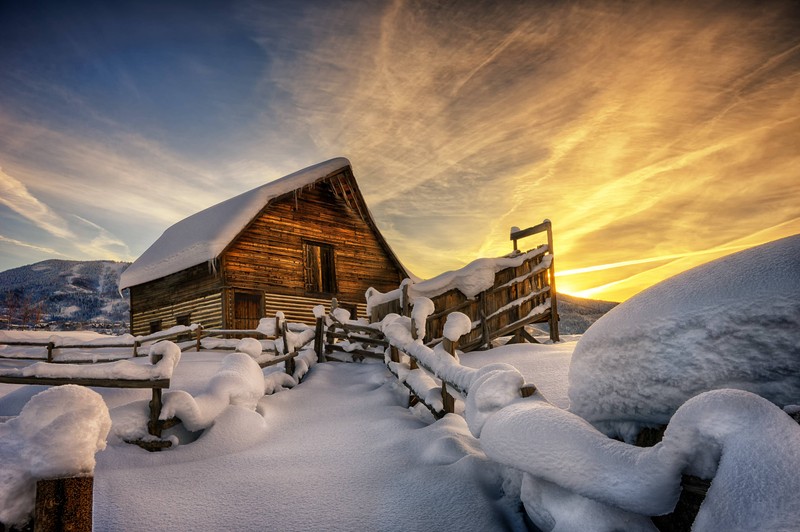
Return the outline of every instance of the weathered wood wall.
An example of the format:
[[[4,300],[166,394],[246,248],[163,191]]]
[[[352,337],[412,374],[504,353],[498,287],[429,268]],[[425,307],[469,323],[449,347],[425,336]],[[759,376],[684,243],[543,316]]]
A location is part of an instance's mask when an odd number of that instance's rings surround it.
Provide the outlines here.
[[[163,278],[130,288],[131,322],[131,334],[136,335],[145,335],[150,333],[150,321],[162,319],[162,328],[166,329],[177,324],[176,317],[191,313],[191,321],[202,323],[207,327],[222,327],[222,303],[221,299],[222,279],[220,274],[211,270],[208,264],[201,264]]]
[[[381,291],[391,289],[403,279],[404,275],[391,259],[366,220],[353,190],[353,181],[349,175],[344,173],[271,202],[254,221],[223,253],[221,263],[226,287],[261,291],[272,296],[294,296],[296,303],[304,299],[314,300],[308,307],[310,314],[301,321],[314,321],[309,309],[322,301],[335,297],[344,305],[363,305],[365,292],[371,285]],[[304,241],[329,244],[334,247],[337,289],[335,293],[310,293],[306,292],[303,245]]]
[[[508,334],[528,323],[546,322],[550,320],[549,300],[551,296],[548,276],[549,270],[542,266],[547,246],[540,246],[541,253],[535,255],[516,267],[504,269],[496,273],[492,288],[480,293],[473,299],[469,299],[459,291],[455,289],[431,298],[437,312],[428,318],[426,324],[426,340],[434,340],[442,337],[444,324],[449,313],[456,311],[466,314],[473,321],[474,327],[470,333],[461,338],[462,350],[469,350],[487,343],[492,339]],[[547,304],[547,308],[535,312],[536,307]]]

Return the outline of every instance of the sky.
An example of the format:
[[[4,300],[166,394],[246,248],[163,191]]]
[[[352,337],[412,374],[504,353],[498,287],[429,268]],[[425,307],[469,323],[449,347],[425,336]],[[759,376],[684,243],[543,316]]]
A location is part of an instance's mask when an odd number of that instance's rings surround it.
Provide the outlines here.
[[[618,302],[665,278],[714,258],[800,232],[800,3],[793,0],[768,2],[592,1],[179,1],[57,2],[0,0],[0,271],[50,258],[134,260],[169,226],[195,212],[291,172],[334,157],[347,156],[377,224],[403,264],[424,279],[480,258],[510,252],[509,229],[552,220],[558,291]],[[533,247],[541,242],[531,236],[520,247]]]

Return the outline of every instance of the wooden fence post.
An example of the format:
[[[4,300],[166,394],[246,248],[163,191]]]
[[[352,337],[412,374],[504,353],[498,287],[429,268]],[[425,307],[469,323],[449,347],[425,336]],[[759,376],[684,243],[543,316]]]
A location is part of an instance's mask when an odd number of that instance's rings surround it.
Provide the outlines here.
[[[152,398],[149,404],[149,410],[148,433],[153,436],[160,438],[162,433],[161,428],[161,424],[159,419],[162,407],[162,389],[158,388],[152,388]],[[160,354],[153,354],[151,357],[151,363],[155,365],[164,357]]]
[[[403,284],[401,292],[401,314],[404,316],[410,316],[410,304],[408,290],[408,284]]]
[[[491,338],[487,318],[487,304],[486,299],[488,291],[485,291],[478,294],[478,312],[481,324],[481,342],[484,347],[488,349],[491,348]]]
[[[319,316],[316,320],[315,332],[314,349],[317,355],[317,362],[319,363],[326,362],[326,359],[323,345],[324,343],[324,318]]]
[[[551,306],[550,311],[550,337],[553,342],[557,342],[560,340],[559,331],[559,323],[556,286],[555,281],[555,272],[554,259],[553,242],[552,225],[549,219],[545,219],[544,222],[547,227],[548,251],[551,256],[551,262],[549,268],[549,279]]]
[[[54,532],[61,531],[84,532],[92,532],[93,478],[91,476],[39,480],[36,486],[36,495],[34,513],[34,532]]]
[[[443,408],[444,413],[455,413],[455,399],[447,390],[446,382],[442,379],[441,382],[441,393]],[[456,350],[457,342],[454,342],[447,338],[444,338],[442,342],[443,347],[447,353],[454,357],[456,356],[455,352]]]
[[[196,332],[196,351],[199,352],[201,348],[201,343],[203,328],[201,324],[197,327]]]
[[[281,332],[283,343],[284,348],[283,350],[285,355],[289,355],[290,351],[288,343],[288,326],[285,319],[282,325]],[[285,372],[289,375],[293,375],[295,371],[295,362],[294,358],[288,358],[285,362]]]
[[[390,345],[390,358],[391,362],[399,363],[400,362],[400,358],[399,351],[394,345]]]
[[[47,345],[47,362],[52,364],[53,360],[53,356],[54,342],[50,341]]]

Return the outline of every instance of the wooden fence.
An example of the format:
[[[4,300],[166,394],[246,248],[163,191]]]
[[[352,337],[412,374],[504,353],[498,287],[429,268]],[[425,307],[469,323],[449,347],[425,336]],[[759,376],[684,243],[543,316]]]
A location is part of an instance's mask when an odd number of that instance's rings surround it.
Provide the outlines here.
[[[50,339],[46,340],[10,340],[0,341],[0,345],[23,347],[40,347],[45,348],[40,355],[10,357],[0,352],[0,359],[40,360],[52,363],[84,363],[107,362],[140,356],[139,352],[140,348],[163,340],[178,340],[192,335],[196,328],[202,328],[198,325],[177,327],[142,337],[110,337],[106,340],[86,342],[70,342],[68,338],[63,342]],[[115,353],[100,360],[93,356],[82,359],[66,359],[57,357],[61,350],[88,351],[98,350],[107,349],[131,350],[129,354],[125,352]]]
[[[160,438],[163,430],[177,424],[177,420],[159,420],[162,404],[162,390],[169,388],[171,378],[143,379],[114,378],[84,377],[80,376],[60,377],[27,376],[15,375],[0,375],[0,383],[26,385],[38,385],[57,386],[71,384],[90,387],[98,387],[132,389],[151,389],[152,396],[149,406],[149,413],[147,425],[148,433],[156,438]],[[168,447],[171,442],[134,440],[129,442],[150,450],[157,450]],[[161,360],[161,356],[155,354],[151,359],[152,364],[156,364]]]
[[[519,265],[507,267],[496,272],[492,286],[473,297],[469,297],[455,287],[439,293],[424,293],[434,302],[435,312],[428,316],[425,327],[429,346],[442,340],[444,323],[448,314],[458,311],[467,315],[473,323],[472,331],[460,341],[460,349],[465,352],[480,348],[489,348],[493,339],[513,335],[513,341],[535,341],[524,329],[525,325],[536,323],[549,323],[551,340],[559,341],[558,317],[551,223],[547,219],[541,224],[511,233],[515,253],[507,258],[525,257]],[[405,283],[397,292],[396,297],[370,307],[371,322],[379,321],[392,312],[410,317],[411,301],[415,295],[415,286]],[[547,242],[523,254],[518,253],[517,244],[519,239],[546,232]]]

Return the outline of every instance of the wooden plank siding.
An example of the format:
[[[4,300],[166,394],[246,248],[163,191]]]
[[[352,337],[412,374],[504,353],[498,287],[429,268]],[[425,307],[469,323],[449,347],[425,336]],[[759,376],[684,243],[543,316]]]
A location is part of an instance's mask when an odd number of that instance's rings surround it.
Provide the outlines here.
[[[451,290],[431,298],[437,312],[429,317],[426,323],[426,339],[431,340],[442,337],[444,325],[449,313],[455,311],[465,313],[473,322],[473,329],[459,340],[466,349],[478,345],[489,336],[525,318],[537,306],[546,303],[551,294],[549,288],[548,269],[538,269],[545,256],[543,252],[532,257],[516,267],[506,268],[496,273],[493,286],[473,299],[469,299],[456,289]],[[530,316],[530,323],[545,322],[549,320],[549,310],[540,315]],[[481,323],[487,330],[482,330]]]
[[[162,329],[167,329],[178,324],[175,318],[189,314],[192,323],[200,323],[207,328],[223,328],[222,311],[222,302],[221,293],[217,292],[212,294],[150,310],[131,312],[131,326],[133,335],[146,335],[150,333],[149,325],[151,321],[162,320]]]
[[[308,314],[301,321],[313,319],[310,308],[335,296],[342,304],[363,307],[365,291],[372,286],[379,290],[387,290],[396,286],[404,276],[391,260],[370,226],[359,210],[349,177],[344,173],[272,201],[223,253],[221,262],[226,288],[256,290],[275,296],[290,296],[312,300],[308,307]],[[336,291],[332,293],[307,293],[304,268],[304,241],[333,245],[336,276]]]
[[[222,276],[210,268],[209,264],[201,264],[176,273],[147,283],[130,287],[131,325],[131,334],[138,335],[150,333],[149,323],[160,318],[164,329],[176,324],[175,317],[192,312],[192,321],[200,321],[201,317],[209,321],[203,324],[208,327],[221,327],[222,310],[220,300],[222,285]],[[199,312],[196,318],[193,312]]]

